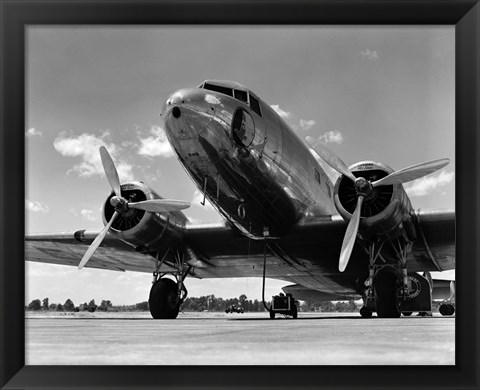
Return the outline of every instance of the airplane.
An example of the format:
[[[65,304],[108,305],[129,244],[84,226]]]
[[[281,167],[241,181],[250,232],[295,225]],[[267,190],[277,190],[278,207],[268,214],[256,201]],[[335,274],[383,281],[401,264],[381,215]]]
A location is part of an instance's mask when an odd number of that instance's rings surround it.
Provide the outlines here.
[[[455,269],[455,212],[451,210],[414,210],[402,184],[440,170],[449,163],[448,159],[433,160],[395,171],[381,162],[361,161],[349,166],[321,143],[302,141],[273,108],[246,86],[232,81],[206,80],[197,87],[177,90],[168,97],[161,108],[161,115],[167,137],[179,161],[202,194],[225,219],[219,224],[192,224],[181,210],[190,206],[187,201],[164,199],[145,183],[136,181],[120,183],[114,161],[104,146],[100,148],[102,163],[112,191],[107,196],[101,213],[105,227],[99,230],[26,235],[25,258],[30,261],[114,270],[153,273],[153,281],[149,297],[150,313],[154,319],[175,319],[187,294],[185,278],[263,277],[263,292],[266,277],[294,283],[290,290],[300,294],[309,293],[326,300],[363,298],[364,305],[360,311],[362,317],[398,318],[403,313],[431,311],[433,281],[429,272]],[[328,177],[326,164],[340,174],[335,183]],[[452,315],[455,307],[450,299],[442,312]]]

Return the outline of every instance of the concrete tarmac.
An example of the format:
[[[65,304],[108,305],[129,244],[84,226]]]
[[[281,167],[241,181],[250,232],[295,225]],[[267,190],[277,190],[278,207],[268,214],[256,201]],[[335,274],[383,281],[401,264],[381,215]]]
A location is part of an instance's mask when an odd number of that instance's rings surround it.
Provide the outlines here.
[[[282,318],[270,320],[267,313],[226,314],[222,313],[181,313],[176,320],[153,320],[148,313],[63,313],[57,316],[30,316],[26,318],[26,335],[25,356],[27,365],[455,365],[455,317],[441,317],[437,312],[433,317],[404,317],[397,319],[383,319],[375,317],[364,319],[357,313],[300,313],[297,320]]]

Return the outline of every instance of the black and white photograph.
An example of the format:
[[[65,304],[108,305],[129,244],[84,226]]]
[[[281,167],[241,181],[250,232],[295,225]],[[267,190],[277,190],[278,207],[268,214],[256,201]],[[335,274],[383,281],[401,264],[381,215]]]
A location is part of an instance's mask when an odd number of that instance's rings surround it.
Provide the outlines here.
[[[455,270],[456,258],[455,209],[455,26],[180,26],[54,26],[28,26],[25,35],[25,365],[408,365],[455,366]]]

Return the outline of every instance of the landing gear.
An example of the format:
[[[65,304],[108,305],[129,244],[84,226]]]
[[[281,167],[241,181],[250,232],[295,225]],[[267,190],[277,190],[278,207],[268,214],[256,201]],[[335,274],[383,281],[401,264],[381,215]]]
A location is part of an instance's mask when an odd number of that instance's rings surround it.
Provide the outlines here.
[[[431,284],[426,277],[413,273],[409,274],[407,270],[407,254],[411,251],[412,242],[408,234],[404,233],[401,236],[389,239],[379,238],[375,241],[371,241],[365,249],[369,255],[369,275],[365,283],[366,288],[364,298],[365,308],[363,318],[368,310],[376,312],[378,317],[387,318],[399,318],[402,312],[407,316],[418,311],[431,312]]]
[[[367,318],[372,317],[372,313],[373,314],[371,310],[365,306],[362,306],[361,310],[360,308],[360,313],[363,318]]]
[[[187,297],[188,293],[183,282],[191,269],[189,265],[185,270],[184,261],[184,255],[178,251],[170,248],[164,255],[161,261],[159,261],[159,253],[157,253],[155,270],[153,273],[153,284],[150,291],[149,300],[149,307],[151,315],[155,319],[175,319],[178,315],[181,305]],[[166,273],[160,273],[160,269],[163,263],[166,263],[171,267],[178,270],[171,274],[176,277],[177,282],[164,277]],[[173,256],[173,261],[167,262],[166,259],[170,251]]]
[[[368,247],[369,261],[369,277],[366,283],[367,287],[364,300],[365,304],[360,311],[361,317],[371,317],[372,311],[376,311],[378,317],[387,318],[398,318],[400,314],[397,296],[397,278],[393,270],[393,266],[389,264],[385,264],[385,260],[381,255],[381,251],[386,241],[370,242]]]
[[[387,318],[396,318],[400,317],[400,312],[397,297],[396,277],[393,273],[384,271],[378,274],[375,281],[375,300],[376,310],[378,317]]]
[[[455,312],[455,307],[451,304],[443,304],[439,307],[439,311],[442,316],[450,316],[454,314]]]
[[[150,292],[149,303],[150,313],[154,319],[174,319],[178,316],[181,301],[178,296],[178,290],[177,283],[170,279],[166,278],[162,278],[153,284]]]

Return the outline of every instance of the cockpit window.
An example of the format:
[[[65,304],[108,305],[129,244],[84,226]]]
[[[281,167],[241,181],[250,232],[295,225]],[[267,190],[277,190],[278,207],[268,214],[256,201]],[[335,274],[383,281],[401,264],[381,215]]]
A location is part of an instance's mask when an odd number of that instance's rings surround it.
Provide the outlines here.
[[[248,101],[247,92],[239,90],[234,90],[234,97],[239,100],[243,102],[248,103]]]
[[[258,99],[256,99],[251,93],[250,95],[250,106],[252,110],[260,116],[263,114],[261,114],[260,105]]]
[[[205,89],[217,92],[233,97],[233,90],[230,88],[220,86],[207,83],[205,83],[203,87]]]

